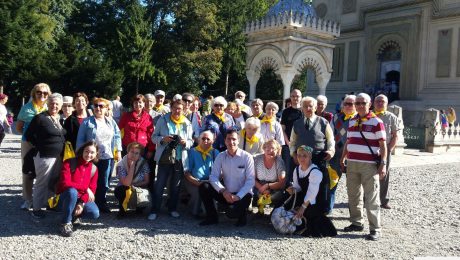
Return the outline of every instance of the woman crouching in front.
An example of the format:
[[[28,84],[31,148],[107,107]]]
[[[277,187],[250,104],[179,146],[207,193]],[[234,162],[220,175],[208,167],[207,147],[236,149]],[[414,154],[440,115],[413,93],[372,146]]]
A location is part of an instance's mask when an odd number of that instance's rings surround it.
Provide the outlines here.
[[[304,236],[315,237],[321,237],[336,236],[337,232],[332,222],[325,215],[327,182],[322,173],[316,165],[311,163],[313,148],[303,145],[297,148],[297,157],[299,164],[295,169],[293,175],[293,186],[286,188],[290,195],[296,194],[296,199],[291,201],[285,205],[286,210],[292,207],[292,203],[295,203],[295,207],[299,207],[296,214],[297,219],[305,217],[306,221],[306,230],[299,234]],[[300,225],[301,227],[305,225]]]
[[[61,234],[66,237],[72,236],[73,232],[73,224],[78,225],[81,223],[80,216],[89,219],[97,219],[99,216],[99,210],[94,201],[97,184],[98,175],[97,168],[93,163],[97,162],[98,156],[98,149],[97,144],[93,141],[89,141],[84,144],[77,150],[76,157],[66,160],[63,164],[59,183],[56,194],[60,194],[59,203],[59,207],[63,212],[63,216],[61,224]]]
[[[128,209],[135,209],[138,213],[142,213],[144,209],[152,203],[148,189],[151,171],[148,165],[148,161],[141,156],[144,154],[144,146],[137,142],[133,142],[127,145],[127,154],[123,158],[116,168],[119,181],[118,185],[115,189],[115,196],[119,203],[119,212],[117,217],[121,218],[125,217]]]

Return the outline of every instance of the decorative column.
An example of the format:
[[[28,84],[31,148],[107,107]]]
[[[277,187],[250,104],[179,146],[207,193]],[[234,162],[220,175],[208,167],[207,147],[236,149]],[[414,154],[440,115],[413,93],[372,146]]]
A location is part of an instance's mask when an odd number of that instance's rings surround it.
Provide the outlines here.
[[[285,100],[290,97],[291,86],[293,81],[295,77],[299,72],[296,70],[292,68],[287,68],[289,69],[283,69],[279,70],[278,74],[279,74],[283,83],[283,107],[285,107]]]
[[[316,80],[318,85],[319,91],[319,95],[326,95],[326,87],[329,82],[331,77],[331,73],[325,72],[324,72],[320,75],[316,75]]]
[[[250,85],[249,98],[249,100],[252,100],[256,98],[256,89],[257,83],[260,78],[260,74],[252,70],[247,70],[246,73],[246,75]]]

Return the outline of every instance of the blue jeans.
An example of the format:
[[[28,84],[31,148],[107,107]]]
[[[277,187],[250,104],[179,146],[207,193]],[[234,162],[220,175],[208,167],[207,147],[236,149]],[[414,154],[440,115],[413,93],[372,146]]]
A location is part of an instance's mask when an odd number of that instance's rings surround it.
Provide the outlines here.
[[[293,177],[293,172],[296,165],[295,164],[292,157],[291,158],[289,147],[288,145],[283,145],[282,148],[281,156],[285,164],[286,174],[286,186],[289,186],[290,184],[293,180],[292,175]]]
[[[158,214],[160,211],[162,205],[163,191],[168,181],[169,180],[168,209],[169,212],[176,211],[179,200],[180,187],[183,176],[183,168],[181,162],[176,162],[176,165],[160,164],[158,166],[157,178],[154,184],[154,190],[152,202],[152,213]]]
[[[60,195],[58,208],[63,212],[62,224],[71,223],[72,221],[73,214],[78,198],[78,191],[74,188],[70,188],[61,193]],[[97,206],[94,202],[87,202],[84,207],[82,214],[82,218],[91,219],[97,219],[99,216],[99,210]]]
[[[99,160],[97,164],[98,174],[97,187],[95,197],[95,201],[98,206],[99,207],[103,207],[107,205],[106,196],[107,191],[109,188],[109,182],[112,171],[113,166],[114,164],[114,160],[112,159],[102,159],[104,160]]]

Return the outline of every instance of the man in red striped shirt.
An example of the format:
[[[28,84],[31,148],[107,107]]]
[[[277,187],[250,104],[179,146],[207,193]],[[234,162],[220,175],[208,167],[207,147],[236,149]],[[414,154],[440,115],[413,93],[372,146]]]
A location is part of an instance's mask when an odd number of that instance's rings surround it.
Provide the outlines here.
[[[381,158],[387,158],[386,134],[383,122],[370,110],[371,104],[371,99],[369,94],[361,93],[356,96],[355,106],[358,113],[354,118],[350,119],[347,135],[347,141],[340,161],[343,172],[347,172],[347,190],[349,201],[350,217],[351,225],[343,230],[347,232],[356,231],[361,231],[364,229],[363,216],[363,194],[365,198],[365,205],[370,228],[370,234],[366,236],[366,239],[375,241],[379,239],[381,234],[380,215],[379,179],[384,177],[386,173],[386,160]],[[345,159],[347,162],[347,168],[345,171]]]

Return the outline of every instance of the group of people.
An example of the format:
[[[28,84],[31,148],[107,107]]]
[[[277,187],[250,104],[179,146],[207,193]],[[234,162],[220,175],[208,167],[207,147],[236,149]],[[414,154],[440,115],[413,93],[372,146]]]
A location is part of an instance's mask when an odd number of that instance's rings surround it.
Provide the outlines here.
[[[176,94],[169,106],[164,104],[166,93],[160,89],[151,94],[137,95],[132,98],[130,109],[123,113],[117,113],[119,100],[112,101],[102,98],[93,98],[91,104],[85,93],[79,92],[71,97],[52,92],[48,84],[40,83],[32,88],[30,101],[21,108],[16,126],[18,132],[22,133],[21,152],[23,163],[23,209],[32,209],[31,214],[35,219],[47,216],[45,208],[55,206],[64,212],[61,224],[61,235],[71,236],[75,226],[82,222],[80,218],[98,218],[99,214],[112,212],[106,200],[112,174],[116,173],[118,181],[114,194],[118,202],[118,218],[124,218],[130,211],[143,212],[150,208],[147,219],[154,221],[160,216],[163,205],[163,194],[167,185],[167,209],[170,217],[181,217],[178,208],[183,186],[189,195],[189,208],[192,215],[203,218],[199,225],[211,225],[219,222],[218,210],[224,211],[229,218],[236,219],[236,226],[246,226],[248,209],[251,204],[263,209],[262,198],[267,199],[273,208],[295,206],[296,218],[306,221],[306,229],[299,230],[298,234],[317,237],[337,235],[336,229],[327,216],[332,212],[334,205],[337,179],[332,180],[329,173],[331,168],[337,172],[339,177],[346,171],[351,225],[345,228],[346,232],[363,230],[363,195],[370,227],[368,239],[378,240],[381,232],[380,207],[390,209],[388,193],[390,154],[396,143],[399,124],[396,116],[387,111],[388,100],[385,95],[376,96],[374,103],[374,113],[371,109],[371,98],[365,93],[345,96],[341,112],[334,114],[326,112],[327,100],[326,96],[304,97],[297,88],[291,92],[291,106],[282,111],[280,121],[276,116],[280,107],[275,103],[254,99],[246,106],[244,92],[237,91],[234,101],[229,102],[223,97],[210,98],[210,110],[207,115],[200,112],[200,100],[191,93]],[[69,157],[69,150],[76,154],[63,161],[62,155]],[[52,204],[47,200],[56,193]],[[291,196],[295,199],[285,203]]]

